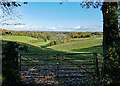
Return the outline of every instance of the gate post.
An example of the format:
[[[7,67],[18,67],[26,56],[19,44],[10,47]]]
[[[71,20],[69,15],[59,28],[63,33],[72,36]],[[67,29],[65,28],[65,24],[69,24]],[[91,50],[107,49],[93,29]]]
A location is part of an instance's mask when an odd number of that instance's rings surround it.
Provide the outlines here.
[[[20,81],[19,85],[22,86],[21,79],[21,58],[22,54],[20,54],[20,57],[19,68],[18,68],[20,72],[19,71],[20,75]]]
[[[20,73],[21,71],[21,55],[23,54],[20,54]]]
[[[57,86],[59,85],[59,70],[58,72],[59,69],[58,67],[59,63],[58,59],[59,60],[58,58],[58,54],[55,55],[57,56],[56,59],[57,60],[56,67],[57,65],[56,70],[56,79],[58,83],[57,82]]]
[[[95,69],[97,77],[99,76],[99,72],[98,61],[98,57],[97,53],[93,54],[95,55]]]

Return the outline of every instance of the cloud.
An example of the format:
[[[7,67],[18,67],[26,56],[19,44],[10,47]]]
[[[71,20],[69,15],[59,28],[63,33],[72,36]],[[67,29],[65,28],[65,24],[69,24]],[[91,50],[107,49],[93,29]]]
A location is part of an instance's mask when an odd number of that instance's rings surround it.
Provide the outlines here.
[[[35,26],[31,26],[21,25],[7,25],[1,26],[0,24],[0,28],[3,29],[11,30],[20,31],[26,30],[29,31],[35,30],[39,30],[39,27]]]
[[[49,29],[53,30],[56,30],[56,27],[52,27]]]
[[[102,28],[104,27],[97,25],[99,26],[95,25],[88,25],[78,26],[71,28],[73,27],[70,28],[61,26],[55,27],[54,26],[52,27],[38,26],[33,26],[35,25],[30,26],[22,25],[7,25],[3,26],[0,26],[1,29],[13,30],[18,31],[58,31],[71,32],[86,32],[87,31],[91,32],[95,32],[99,31],[97,32],[101,31],[100,32],[104,30]]]
[[[80,29],[80,26],[77,26],[73,29]]]
[[[78,31],[87,32],[85,31],[94,32],[98,32],[96,31],[100,32],[98,31],[102,32],[103,31],[103,27],[99,25],[81,25],[83,26],[78,26],[72,29],[76,29]]]
[[[72,29],[71,28],[67,28],[62,26],[56,26],[58,27],[54,27],[46,28],[47,31],[65,31],[63,32],[67,31],[65,32],[72,31]]]
[[[92,29],[100,29],[101,27],[102,26],[90,25],[85,25],[80,28],[82,28],[89,29],[87,28]]]

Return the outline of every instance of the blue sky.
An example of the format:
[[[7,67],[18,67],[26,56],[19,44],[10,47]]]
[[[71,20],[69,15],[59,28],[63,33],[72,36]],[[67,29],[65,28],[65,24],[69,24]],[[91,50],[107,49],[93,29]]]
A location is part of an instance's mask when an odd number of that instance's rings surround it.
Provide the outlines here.
[[[63,4],[59,4],[59,2],[28,2],[28,4],[15,9],[21,16],[22,19],[19,19],[13,22],[19,23],[19,22],[24,24],[26,25],[10,26],[2,26],[3,29],[17,30],[21,30],[38,31],[78,31],[93,31],[102,31],[102,23],[103,25],[102,13],[100,9],[101,8],[96,9],[92,8],[92,7],[88,9],[84,8],[83,9],[80,5],[80,2],[64,2]]]

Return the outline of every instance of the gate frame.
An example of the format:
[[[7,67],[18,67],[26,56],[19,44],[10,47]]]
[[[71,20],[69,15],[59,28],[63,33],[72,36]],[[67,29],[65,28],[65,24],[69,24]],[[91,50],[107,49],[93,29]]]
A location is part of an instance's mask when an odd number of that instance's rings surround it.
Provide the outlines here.
[[[19,69],[21,72],[21,56],[24,55],[44,55],[42,56],[47,55],[56,55],[58,57],[60,55],[74,55],[87,54],[93,54],[93,59],[96,59],[94,60],[95,62],[95,73],[98,78],[99,81],[99,73],[98,60],[98,54],[96,53],[64,53],[56,54],[58,53],[54,54],[33,54],[25,53],[21,53],[20,56],[20,64],[19,62],[20,66],[20,69]],[[58,59],[59,58],[55,59],[58,60]],[[21,75],[21,74],[20,73],[20,75]]]

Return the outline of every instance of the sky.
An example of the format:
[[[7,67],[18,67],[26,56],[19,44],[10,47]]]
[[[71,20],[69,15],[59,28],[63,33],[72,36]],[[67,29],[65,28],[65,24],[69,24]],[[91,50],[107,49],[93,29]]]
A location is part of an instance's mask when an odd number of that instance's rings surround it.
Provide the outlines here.
[[[7,25],[1,26],[0,27],[3,29],[13,30],[26,31],[58,31],[75,32],[80,32],[90,31],[88,32],[102,31],[103,25],[102,10],[101,12],[100,8],[96,9],[92,8],[92,7],[88,9],[84,8],[83,9],[80,5],[80,2],[64,2],[63,4],[59,4],[59,2],[28,2],[28,4],[27,5],[23,5],[20,7],[14,9],[15,11],[15,12],[19,13],[20,17],[13,21],[11,20],[7,21],[13,23],[11,22],[20,23],[24,25],[11,25],[5,26]]]

